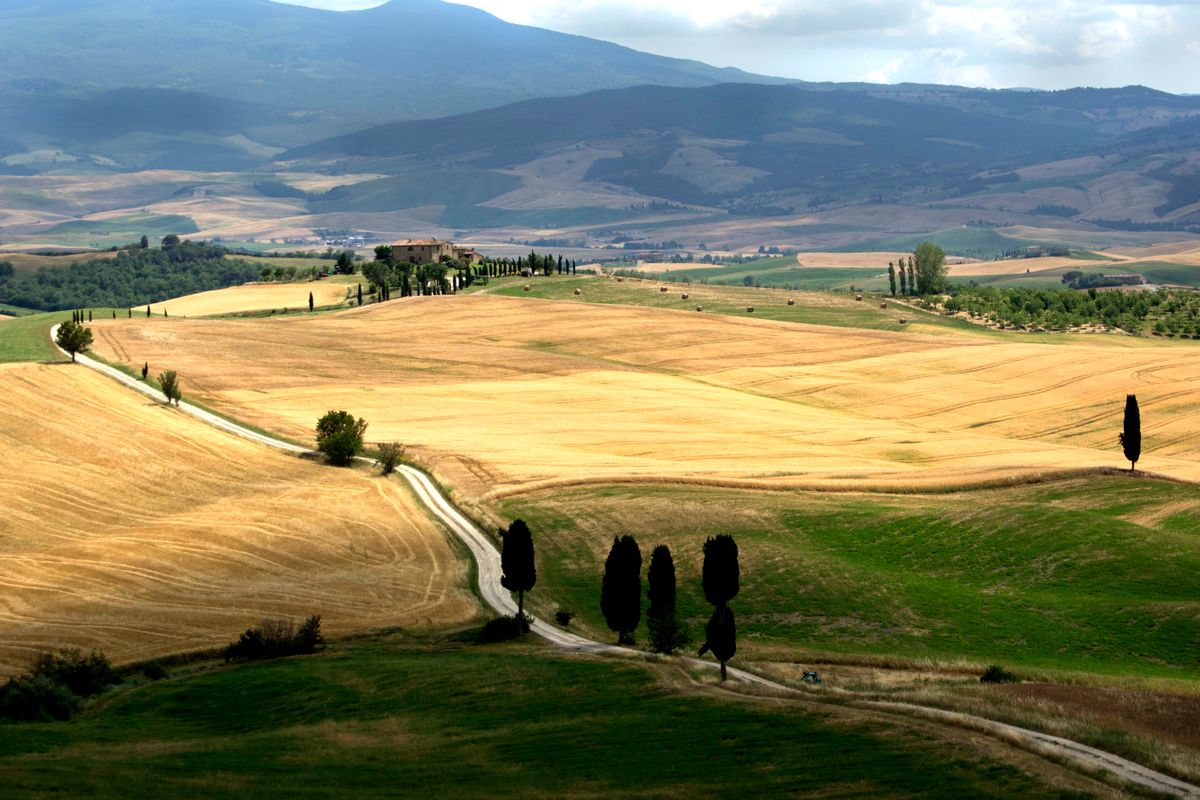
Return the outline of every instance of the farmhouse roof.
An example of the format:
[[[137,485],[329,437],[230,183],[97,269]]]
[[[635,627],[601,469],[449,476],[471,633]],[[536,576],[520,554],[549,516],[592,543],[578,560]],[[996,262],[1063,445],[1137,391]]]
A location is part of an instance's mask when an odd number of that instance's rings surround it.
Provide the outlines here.
[[[395,243],[397,245],[421,245],[428,246],[444,244],[449,244],[447,242],[435,238],[431,239],[409,239],[400,241]]]

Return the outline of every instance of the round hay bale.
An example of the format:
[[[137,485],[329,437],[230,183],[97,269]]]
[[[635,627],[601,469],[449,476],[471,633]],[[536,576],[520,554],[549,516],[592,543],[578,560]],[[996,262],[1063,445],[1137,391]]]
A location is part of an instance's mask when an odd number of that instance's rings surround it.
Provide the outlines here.
[[[530,292],[531,290],[531,286],[527,284],[523,287],[525,292]]]
[[[577,288],[574,291],[574,295],[578,296],[582,294],[582,293],[581,289]]]
[[[790,299],[786,302],[788,306],[795,306],[796,302],[795,299]]]
[[[703,307],[698,305],[697,307],[696,305],[696,310],[697,312],[701,312],[703,311]]]
[[[899,324],[904,325],[908,322],[906,318],[900,318],[899,320]]]
[[[863,300],[863,296],[861,295],[856,295],[856,301],[860,302]]]
[[[880,308],[882,309],[886,309],[888,307],[886,302],[880,304]]]
[[[660,287],[660,291],[661,293],[665,293],[668,291],[668,287]]]
[[[624,282],[626,278],[618,276],[617,279],[618,282]]]
[[[681,295],[681,299],[686,300],[690,299],[689,298],[689,293],[685,293]]]
[[[752,306],[748,306],[746,310],[747,310],[747,313],[753,313],[754,311],[754,307]]]

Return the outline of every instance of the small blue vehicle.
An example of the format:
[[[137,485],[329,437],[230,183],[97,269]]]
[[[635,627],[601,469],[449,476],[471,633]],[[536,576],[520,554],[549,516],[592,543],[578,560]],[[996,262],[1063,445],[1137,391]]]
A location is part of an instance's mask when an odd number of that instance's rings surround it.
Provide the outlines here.
[[[804,683],[812,685],[819,685],[822,683],[821,679],[816,671],[807,671],[803,673],[802,680]]]

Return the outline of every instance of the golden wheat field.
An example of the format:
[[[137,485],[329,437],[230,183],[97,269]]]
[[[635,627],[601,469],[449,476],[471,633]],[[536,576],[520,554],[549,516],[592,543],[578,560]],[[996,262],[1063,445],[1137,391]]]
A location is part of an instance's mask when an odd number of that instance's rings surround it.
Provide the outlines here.
[[[1140,468],[1200,480],[1200,443],[1193,434],[1200,410],[1200,361],[1190,347],[1114,337],[1067,337],[1052,345],[1028,338],[942,331],[937,335],[828,327],[646,308],[564,303],[489,296],[412,298],[313,318],[193,321],[155,319],[96,323],[98,352],[109,359],[179,369],[185,388],[220,411],[306,441],[318,416],[328,409],[346,409],[370,422],[369,441],[399,441],[468,497],[494,497],[557,483],[652,480],[848,488],[963,485],[1124,464],[1117,439],[1126,392],[1140,395],[1145,443]],[[781,303],[787,293],[763,293]]]
[[[308,296],[311,291],[316,308],[338,305],[348,298],[349,287],[344,284],[323,280],[311,282],[289,283],[253,283],[195,294],[169,300],[149,306],[152,314],[161,316],[165,310],[168,315],[179,317],[200,317],[287,309],[293,311],[306,310],[308,306]]]
[[[0,530],[0,675],[19,672],[36,652],[63,646],[100,647],[118,663],[222,645],[262,618],[322,614],[329,635],[387,626],[423,627],[459,623],[474,617],[477,607],[467,587],[467,571],[444,537],[399,482],[352,470],[338,470],[285,455],[225,433],[140,396],[82,366],[13,364],[0,366],[0,483],[4,496]]]

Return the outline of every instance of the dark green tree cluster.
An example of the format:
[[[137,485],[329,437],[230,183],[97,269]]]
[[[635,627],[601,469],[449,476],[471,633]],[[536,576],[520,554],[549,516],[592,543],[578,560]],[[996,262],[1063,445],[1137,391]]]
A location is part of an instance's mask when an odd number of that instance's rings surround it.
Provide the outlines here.
[[[1152,292],[1100,292],[1096,290],[1044,289],[959,286],[943,307],[950,312],[965,311],[973,317],[1000,323],[1006,328],[1060,330],[1091,324],[1117,328],[1132,333],[1140,333],[1152,317],[1157,320],[1155,332],[1200,336],[1200,298],[1191,292],[1166,291]]]
[[[240,635],[238,640],[225,647],[224,657],[227,662],[261,660],[314,652],[324,644],[320,615],[311,615],[298,628],[291,620],[281,619],[264,620],[260,625],[248,629]]]
[[[642,589],[640,577],[642,558],[637,542],[631,535],[615,537],[606,562],[602,580],[600,606],[609,628],[618,634],[618,644],[629,644],[633,642],[633,633],[640,622]]]
[[[81,261],[54,267],[44,267],[34,272],[20,272],[0,281],[0,302],[28,308],[50,311],[92,307],[133,307],[158,302],[168,298],[241,284],[256,279],[260,268],[247,262],[226,258],[223,250],[201,243],[180,242],[158,249],[136,249],[117,252],[113,257]]]

